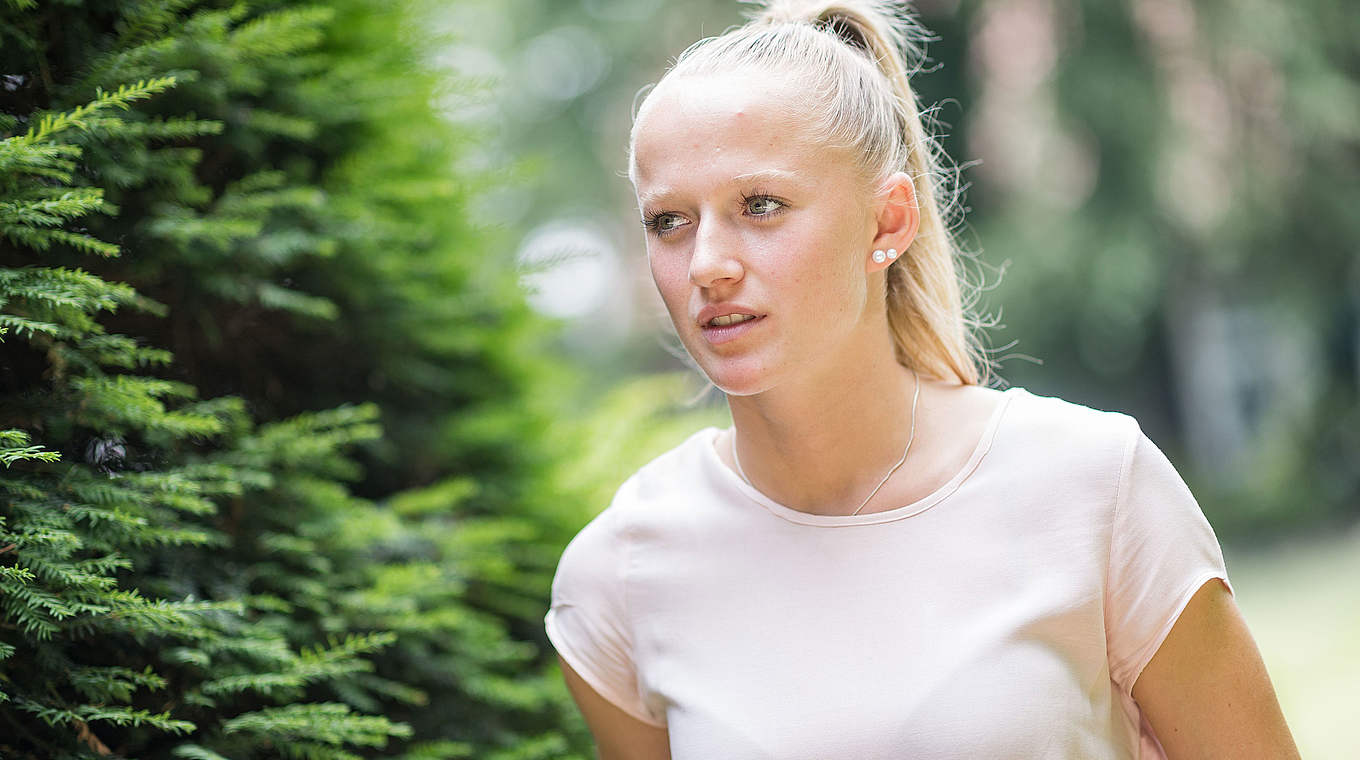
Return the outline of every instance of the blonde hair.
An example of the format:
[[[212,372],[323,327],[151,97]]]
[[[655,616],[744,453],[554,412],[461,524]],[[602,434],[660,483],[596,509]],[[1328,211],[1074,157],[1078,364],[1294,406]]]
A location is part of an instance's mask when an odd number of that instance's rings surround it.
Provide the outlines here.
[[[901,3],[882,0],[771,0],[761,3],[748,24],[702,40],[686,49],[662,78],[727,73],[744,66],[782,73],[804,85],[814,103],[812,131],[818,143],[850,149],[865,179],[877,184],[900,170],[911,176],[921,219],[917,235],[904,255],[886,269],[886,309],[898,363],[926,375],[944,379],[954,376],[963,384],[985,384],[991,380],[991,365],[975,333],[985,325],[971,311],[980,290],[964,278],[958,260],[962,254],[951,231],[949,212],[958,212],[957,194],[940,167],[952,166],[926,130],[916,95],[908,80],[924,58],[920,44],[928,37]]]

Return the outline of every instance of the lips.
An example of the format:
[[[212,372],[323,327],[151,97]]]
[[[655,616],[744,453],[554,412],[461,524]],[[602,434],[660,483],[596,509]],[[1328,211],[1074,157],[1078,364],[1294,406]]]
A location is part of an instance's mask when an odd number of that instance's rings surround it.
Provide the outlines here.
[[[764,314],[756,314],[754,310],[739,306],[711,306],[699,312],[698,322],[703,334],[703,339],[709,341],[709,345],[720,345],[740,338],[764,322]]]
[[[716,317],[709,321],[706,326],[712,327],[729,325],[756,319],[756,315],[746,314],[733,314]]]
[[[733,303],[722,303],[705,306],[696,317],[697,324],[704,328],[724,327],[745,322],[754,321],[752,317],[757,319],[765,315],[753,308],[745,305]]]

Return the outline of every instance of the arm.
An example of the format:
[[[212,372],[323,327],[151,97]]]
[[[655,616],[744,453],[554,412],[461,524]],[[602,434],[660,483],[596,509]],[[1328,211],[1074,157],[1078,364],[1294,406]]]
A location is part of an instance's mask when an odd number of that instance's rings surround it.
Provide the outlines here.
[[[558,659],[568,690],[579,708],[596,742],[600,760],[670,760],[669,738],[667,729],[651,725],[633,717],[605,699],[587,684],[559,655]]]
[[[1204,584],[1193,596],[1162,644],[1135,682],[1132,695],[1146,715],[1170,759],[1222,757],[1243,758],[1299,758],[1298,753],[1256,645],[1235,602],[1222,583],[1213,579]]]

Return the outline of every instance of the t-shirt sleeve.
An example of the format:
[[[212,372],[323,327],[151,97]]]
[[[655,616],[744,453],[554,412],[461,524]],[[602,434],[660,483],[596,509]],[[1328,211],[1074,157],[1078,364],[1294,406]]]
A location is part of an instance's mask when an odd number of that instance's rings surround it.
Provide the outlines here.
[[[545,627],[549,639],[560,656],[600,695],[629,714],[649,724],[663,726],[664,720],[652,715],[640,696],[625,595],[626,534],[621,529],[616,502],[586,525],[566,547],[559,561],[552,584],[551,605],[545,617]]]
[[[1191,597],[1205,583],[1217,577],[1232,592],[1219,542],[1192,493],[1166,456],[1142,431],[1132,418],[1128,418],[1129,428],[1121,468],[1114,510],[1105,603],[1106,632],[1111,678],[1130,696],[1134,683],[1163,642]]]

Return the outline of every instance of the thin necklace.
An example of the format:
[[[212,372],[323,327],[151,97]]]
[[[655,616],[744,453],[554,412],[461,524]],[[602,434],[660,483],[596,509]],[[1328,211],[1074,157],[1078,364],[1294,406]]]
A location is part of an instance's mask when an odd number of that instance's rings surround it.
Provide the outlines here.
[[[916,421],[917,403],[919,399],[920,384],[917,372],[913,369],[915,389],[912,403],[911,426],[908,441],[900,459],[888,471],[882,479],[861,504],[850,515],[857,515],[879,491],[895,471],[899,469],[905,461],[912,445],[916,430]],[[755,487],[742,468],[737,454],[736,443],[736,430],[734,425],[732,437],[732,455],[737,472],[744,481],[753,488]]]

